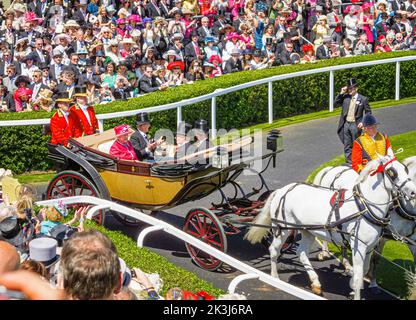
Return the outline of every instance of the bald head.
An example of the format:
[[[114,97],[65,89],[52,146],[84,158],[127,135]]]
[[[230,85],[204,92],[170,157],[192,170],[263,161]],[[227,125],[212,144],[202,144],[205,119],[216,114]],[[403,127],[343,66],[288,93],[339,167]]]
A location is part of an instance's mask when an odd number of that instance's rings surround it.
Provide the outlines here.
[[[14,271],[19,269],[20,261],[20,257],[15,247],[4,241],[0,241],[0,274],[12,271]]]

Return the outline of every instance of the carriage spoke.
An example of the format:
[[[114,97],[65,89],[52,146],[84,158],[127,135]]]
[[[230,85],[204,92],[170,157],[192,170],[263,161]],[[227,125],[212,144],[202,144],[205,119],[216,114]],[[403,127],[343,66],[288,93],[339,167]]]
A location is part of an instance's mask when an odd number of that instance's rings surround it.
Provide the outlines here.
[[[194,221],[190,220],[189,219],[189,223],[197,230],[197,233],[198,231],[200,235],[201,234],[201,230],[197,227]]]
[[[188,230],[187,233],[197,238],[201,238],[201,234]]]

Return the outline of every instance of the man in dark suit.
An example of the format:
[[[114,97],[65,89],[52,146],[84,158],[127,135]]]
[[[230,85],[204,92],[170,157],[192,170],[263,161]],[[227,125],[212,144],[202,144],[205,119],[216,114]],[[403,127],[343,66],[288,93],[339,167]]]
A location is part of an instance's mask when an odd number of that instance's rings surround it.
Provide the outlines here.
[[[55,48],[52,55],[53,57],[54,64],[51,65],[49,71],[49,78],[59,84],[60,82],[60,76],[63,70],[64,66],[62,63],[63,55],[61,51],[59,49]]]
[[[201,20],[201,22],[202,26],[197,29],[198,34],[201,40],[205,39],[205,37],[209,36],[213,36],[213,33],[210,27],[209,26],[209,18],[204,16]]]
[[[344,151],[347,164],[351,164],[351,155],[353,143],[361,133],[362,125],[362,121],[364,114],[371,114],[371,109],[369,105],[368,98],[358,93],[358,86],[356,80],[353,78],[348,81],[348,85],[342,88],[340,94],[336,97],[334,105],[337,106],[342,106],[342,110],[337,131],[339,137],[344,146]]]
[[[100,83],[101,82],[100,77],[93,72],[93,63],[90,58],[86,62],[85,68],[85,73],[83,73],[80,77],[79,82],[78,80],[79,85],[84,85],[89,81],[96,83]]]
[[[29,89],[33,90],[32,91],[32,96],[31,96],[33,101],[36,101],[41,90],[45,89],[49,89],[49,87],[42,83],[42,72],[41,70],[37,70],[33,72],[33,83],[29,85]]]
[[[240,7],[238,11],[238,18],[233,21],[233,26],[238,33],[240,25],[240,24],[245,23],[246,23],[246,14],[244,8],[245,7]]]
[[[219,38],[220,32],[226,25],[227,23],[225,19],[225,10],[222,8],[220,8],[218,12],[218,18],[214,23],[212,29],[212,33],[218,38]]]
[[[141,78],[139,82],[139,86],[140,94],[149,93],[159,90],[165,90],[167,87],[167,85],[163,84],[161,86],[153,85],[152,77],[153,69],[151,65],[149,65],[145,67],[144,75]]]
[[[192,129],[192,125],[184,122],[181,122],[178,126],[176,136],[176,140],[177,144],[176,148],[175,159],[176,160],[180,159],[187,155],[187,152],[189,148],[192,144],[189,133]]]
[[[284,48],[281,52],[279,57],[280,63],[280,64],[285,65],[292,64],[292,61],[290,57],[293,52],[294,52],[293,47],[293,43],[291,42],[286,42]]]
[[[15,67],[16,73],[19,74],[21,73],[21,66],[19,62],[13,61],[12,53],[11,50],[6,50],[3,54],[3,58],[0,62],[0,75],[3,76],[7,76],[7,67],[10,65],[14,65]]]
[[[87,7],[87,0],[80,0],[80,4],[78,8],[74,13],[72,16],[72,19],[76,21],[79,25],[84,26],[87,22],[87,14],[88,14],[86,9]]]
[[[156,17],[162,16],[162,12],[159,7],[156,0],[150,0],[146,7],[147,16],[153,19]]]
[[[136,117],[136,121],[137,131],[131,136],[130,140],[132,143],[135,152],[137,156],[140,161],[147,160],[153,160],[153,153],[157,146],[159,142],[153,142],[149,139],[148,134],[151,124],[148,114],[144,112],[145,113],[139,113]]]
[[[185,46],[185,58],[188,66],[195,60],[199,58],[202,62],[204,55],[203,49],[198,44],[199,37],[197,32],[193,31],[191,35],[191,42]]]
[[[50,62],[50,58],[48,53],[44,50],[43,45],[43,39],[41,38],[36,38],[35,43],[35,47],[33,51],[33,53],[36,57],[37,64],[35,65],[39,66],[41,63],[45,63],[49,64]]]
[[[325,36],[324,35],[323,40],[324,43],[317,48],[316,52],[316,56],[317,60],[326,59],[332,58],[331,57],[331,51],[330,53],[331,42],[332,40],[330,36]]]

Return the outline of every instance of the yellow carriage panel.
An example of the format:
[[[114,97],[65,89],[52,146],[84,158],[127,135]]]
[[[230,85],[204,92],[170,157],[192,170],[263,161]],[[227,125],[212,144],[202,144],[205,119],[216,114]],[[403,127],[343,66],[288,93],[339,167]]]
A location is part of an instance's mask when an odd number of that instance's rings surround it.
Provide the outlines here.
[[[111,171],[101,171],[100,174],[104,181],[109,191],[112,198],[126,202],[144,205],[153,205],[155,206],[164,205],[170,202],[179,191],[183,188],[185,181],[185,177],[171,178],[165,178],[137,175]]]

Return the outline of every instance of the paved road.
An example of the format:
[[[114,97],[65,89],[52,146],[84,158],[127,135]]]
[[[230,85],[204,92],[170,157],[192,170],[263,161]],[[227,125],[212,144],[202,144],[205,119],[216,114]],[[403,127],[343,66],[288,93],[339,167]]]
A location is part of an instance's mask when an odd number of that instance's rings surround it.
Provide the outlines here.
[[[284,137],[285,151],[278,155],[278,164],[276,169],[270,168],[265,174],[266,181],[272,189],[278,188],[295,181],[304,181],[312,170],[323,163],[342,153],[343,149],[336,133],[338,117],[332,117],[293,125],[281,128]],[[207,272],[194,265],[189,257],[183,242],[160,232],[147,236],[145,244],[148,248],[166,257],[169,261],[190,271],[220,288],[226,289],[230,281],[240,273],[227,267],[219,272]],[[311,260],[316,269],[322,284],[325,298],[338,300],[347,298],[349,291],[349,277],[345,277],[337,261],[333,260],[322,263],[315,260],[316,251],[311,256]],[[381,123],[380,129],[390,135],[394,135],[416,129],[416,103],[397,107],[386,108],[375,110],[374,114]],[[265,272],[270,272],[269,252],[261,245],[252,246],[246,241],[242,239],[243,235],[239,235],[229,238],[228,247],[229,254]],[[292,253],[284,256],[280,264],[280,277],[284,280],[303,288],[307,289],[309,282],[306,274],[298,259],[297,260]],[[256,280],[251,280],[242,283],[238,288],[239,292],[249,293],[251,299],[296,299],[295,297],[275,289]],[[159,212],[155,215],[161,219],[181,228],[186,214],[190,208],[202,206],[209,207],[211,202],[216,200],[211,198],[200,200],[196,203],[190,203],[171,209],[167,212]],[[136,239],[140,229],[128,228],[120,225],[110,217],[108,221],[108,227],[112,229],[120,229]],[[252,176],[241,176],[238,181],[249,189],[257,183]],[[365,299],[387,299],[392,297],[385,295],[375,297],[364,294]]]

